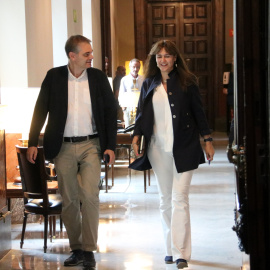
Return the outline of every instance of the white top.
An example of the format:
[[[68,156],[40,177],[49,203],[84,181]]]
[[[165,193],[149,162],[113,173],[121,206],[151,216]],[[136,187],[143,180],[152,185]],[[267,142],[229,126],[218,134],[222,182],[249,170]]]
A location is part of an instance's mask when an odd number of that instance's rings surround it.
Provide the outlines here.
[[[119,96],[118,100],[121,107],[137,107],[139,97],[141,88],[144,78],[142,75],[137,75],[139,76],[135,79],[131,74],[128,74],[121,79],[119,92]]]
[[[83,136],[90,135],[96,132],[96,129],[93,117],[92,110],[92,106],[90,96],[90,91],[88,81],[88,76],[86,70],[84,70],[80,77],[76,78],[70,71],[68,67],[68,110],[66,123],[64,133],[64,137]]]
[[[173,144],[173,133],[172,116],[167,94],[162,84],[159,84],[154,91],[152,102],[153,102],[154,118],[154,123],[153,134],[151,140],[151,147],[158,147],[162,149],[166,152],[172,152]]]

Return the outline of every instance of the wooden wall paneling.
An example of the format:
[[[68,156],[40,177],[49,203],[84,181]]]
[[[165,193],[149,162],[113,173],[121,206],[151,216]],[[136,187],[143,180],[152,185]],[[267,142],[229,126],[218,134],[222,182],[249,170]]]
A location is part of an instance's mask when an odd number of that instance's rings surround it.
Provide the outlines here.
[[[237,62],[242,62],[243,69],[237,70],[243,74],[242,81],[243,88],[238,88],[238,96],[243,96],[243,106],[244,110],[237,113],[243,116],[244,122],[237,124],[242,126],[243,134],[243,141],[245,145],[246,159],[246,169],[248,217],[248,234],[251,269],[269,269],[269,260],[270,243],[269,241],[270,229],[269,218],[270,220],[269,209],[269,143],[266,139],[269,135],[269,128],[268,124],[269,118],[269,105],[267,101],[269,97],[267,66],[269,57],[266,51],[269,45],[268,40],[267,25],[269,18],[265,12],[268,8],[269,2],[263,0],[258,2],[250,1],[237,1],[237,11],[241,13],[237,17],[241,14],[243,18],[239,31],[242,35],[242,51],[240,55],[237,55]]]
[[[213,83],[212,88],[213,88],[212,103],[213,105],[210,113],[215,115],[215,121],[219,121],[222,117],[223,114],[222,107],[224,108],[224,102],[226,105],[226,99],[224,99],[224,95],[222,91],[223,87],[223,75],[225,59],[225,0],[214,0],[212,7],[212,15],[213,13],[212,19],[213,33],[212,31],[213,39],[213,59],[212,57],[213,65],[213,71],[212,75],[213,79]],[[215,123],[216,127],[219,123]]]
[[[236,88],[237,106],[235,107],[236,115],[236,144],[238,149],[242,149],[243,153],[241,157],[236,163],[235,169],[242,167],[243,175],[242,179],[236,173],[236,179],[241,192],[245,195],[244,199],[240,206],[240,212],[239,219],[241,223],[239,227],[243,233],[240,236],[242,242],[246,243],[244,251],[250,256],[250,264],[247,269],[256,270],[263,270],[269,268],[270,259],[269,255],[270,247],[270,231],[269,162],[269,81],[268,73],[269,60],[269,41],[268,37],[269,31],[268,27],[269,19],[269,1],[265,0],[257,2],[250,0],[235,0],[236,16],[236,27],[235,31],[236,39],[236,54],[235,58],[237,83]]]
[[[6,155],[5,138],[5,132],[4,130],[0,130],[0,212],[6,205]]]
[[[145,0],[133,0],[134,6],[134,13],[135,41],[135,57],[143,61],[145,61],[150,50],[147,40],[148,33],[147,26],[147,19],[146,21],[147,16],[146,13],[147,5]]]
[[[6,157],[5,136],[5,132],[4,130],[0,130],[0,210],[1,214],[0,221],[0,260],[8,253],[11,248],[11,216],[9,211],[8,210],[6,196]]]
[[[102,47],[102,71],[104,71],[105,72],[107,76],[112,77],[112,62],[111,41],[111,32],[110,11],[110,0],[100,0],[101,31]]]

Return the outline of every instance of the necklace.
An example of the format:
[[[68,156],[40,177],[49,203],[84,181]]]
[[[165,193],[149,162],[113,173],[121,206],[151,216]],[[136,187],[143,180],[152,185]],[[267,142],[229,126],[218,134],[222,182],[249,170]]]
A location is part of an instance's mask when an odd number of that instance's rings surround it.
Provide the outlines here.
[[[163,83],[166,84],[167,84],[167,80],[163,80]]]

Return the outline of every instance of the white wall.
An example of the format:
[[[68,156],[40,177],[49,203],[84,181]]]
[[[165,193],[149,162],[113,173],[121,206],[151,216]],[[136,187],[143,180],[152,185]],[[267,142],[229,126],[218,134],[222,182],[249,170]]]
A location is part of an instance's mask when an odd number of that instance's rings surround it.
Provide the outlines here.
[[[42,82],[48,70],[55,66],[64,65],[68,62],[64,49],[65,43],[68,37],[75,34],[84,34],[93,41],[92,44],[94,51],[94,67],[102,69],[101,54],[100,11],[100,0],[0,0],[0,8],[1,12],[0,21],[0,96],[1,104],[8,105],[1,108],[0,119],[0,127],[6,129],[7,133],[12,132],[19,133],[23,127],[25,133],[29,128],[32,115],[32,111]],[[74,21],[73,10],[76,10],[76,15],[77,22]]]
[[[52,12],[52,25],[53,47],[53,67],[65,65],[68,62],[66,54],[64,48],[65,47],[65,43],[68,37],[67,30],[67,9],[66,0],[51,0]]]
[[[92,0],[82,0],[82,23],[83,35],[91,40],[92,40]]]
[[[82,1],[80,0],[68,0],[66,1],[67,5],[67,21],[68,33],[68,37],[72,36],[73,35],[82,34]]]
[[[27,62],[26,39],[25,14],[24,9],[24,0],[7,0],[3,1],[1,0],[0,3],[1,16],[0,17],[0,35],[1,39],[0,46],[0,83],[1,87],[12,86],[16,87],[20,86],[25,87],[28,85],[27,78]],[[16,78],[14,78],[14,74],[16,74]]]
[[[0,46],[0,86],[5,87],[40,87],[46,73],[52,67],[67,64],[67,59],[64,49],[65,43],[68,37],[75,34],[83,34],[92,40],[92,44],[94,51],[94,57],[93,66],[100,69],[102,68],[101,49],[100,12],[100,0],[41,0],[0,0],[0,7],[1,12],[0,21],[0,35],[1,39]],[[14,80],[14,72],[17,76]],[[76,12],[76,19],[74,16]]]

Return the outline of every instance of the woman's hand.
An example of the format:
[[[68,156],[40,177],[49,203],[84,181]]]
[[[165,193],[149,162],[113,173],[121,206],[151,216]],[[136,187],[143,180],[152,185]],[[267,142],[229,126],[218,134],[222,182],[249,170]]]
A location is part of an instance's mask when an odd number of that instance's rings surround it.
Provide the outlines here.
[[[132,143],[132,145],[134,152],[136,156],[137,157],[143,156],[141,155],[143,154],[139,154],[139,150],[140,140],[141,137],[137,135],[135,136],[134,137]]]
[[[205,145],[205,149],[206,157],[208,161],[212,161],[215,153],[214,146],[213,148],[212,142],[206,142]]]

